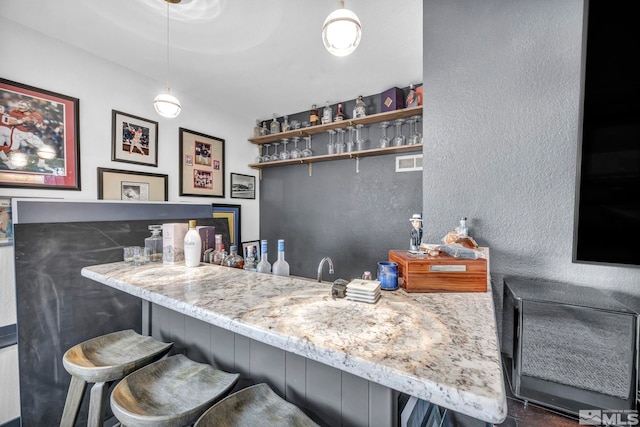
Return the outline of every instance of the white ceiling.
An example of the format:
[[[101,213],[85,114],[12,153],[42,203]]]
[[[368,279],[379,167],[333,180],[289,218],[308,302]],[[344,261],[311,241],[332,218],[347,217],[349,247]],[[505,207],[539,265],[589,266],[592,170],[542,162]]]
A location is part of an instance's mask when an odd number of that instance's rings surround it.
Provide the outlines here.
[[[321,27],[327,15],[339,6],[339,0],[183,0],[180,4],[170,6],[170,53],[169,82],[173,95],[201,96],[214,106],[221,106],[252,118],[270,118],[272,114],[285,115],[308,110],[312,104],[334,103],[380,92],[394,86],[404,86],[422,81],[422,0],[345,0],[345,6],[357,14],[362,23],[363,35],[359,48],[347,57],[335,57],[327,52],[321,41]],[[1,0],[0,16],[128,68],[157,81],[161,90],[167,79],[167,3],[162,0]],[[183,104],[184,114],[188,114],[188,106]]]

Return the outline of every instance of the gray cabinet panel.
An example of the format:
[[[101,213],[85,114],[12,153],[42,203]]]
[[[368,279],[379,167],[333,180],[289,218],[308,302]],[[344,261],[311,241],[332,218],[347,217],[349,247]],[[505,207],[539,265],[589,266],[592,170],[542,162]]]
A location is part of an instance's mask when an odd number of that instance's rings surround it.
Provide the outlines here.
[[[303,408],[307,406],[306,397],[306,358],[287,352],[285,362],[285,399]]]
[[[211,352],[213,360],[213,366],[219,369],[229,372],[235,372],[235,335],[233,332],[211,325]]]
[[[307,400],[307,406],[320,418],[332,426],[340,426],[341,424],[342,390],[341,371],[318,362],[307,360],[306,380]]]
[[[342,372],[342,426],[346,427],[367,425],[369,421],[369,381],[346,372]]]
[[[285,396],[285,352],[272,346],[253,340],[251,340],[250,347],[250,356],[251,378],[257,383],[265,382],[269,384],[277,394],[283,397]]]
[[[211,325],[200,320],[185,316],[185,332],[184,343],[188,343],[186,349],[186,354],[191,360],[202,363],[212,364],[211,343]]]

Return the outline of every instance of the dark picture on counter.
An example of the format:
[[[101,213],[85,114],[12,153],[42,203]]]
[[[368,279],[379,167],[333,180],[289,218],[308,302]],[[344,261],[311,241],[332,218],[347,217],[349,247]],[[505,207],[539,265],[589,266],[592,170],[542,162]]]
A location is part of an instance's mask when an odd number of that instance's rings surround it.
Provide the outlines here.
[[[186,129],[179,128],[179,158],[180,194],[182,196],[225,197],[224,165],[224,140]]]
[[[14,82],[0,78],[0,186],[11,187],[28,187],[52,189],[69,189],[80,190],[79,155],[79,136],[78,99]]]
[[[255,176],[232,173],[231,174],[231,198],[255,199]]]

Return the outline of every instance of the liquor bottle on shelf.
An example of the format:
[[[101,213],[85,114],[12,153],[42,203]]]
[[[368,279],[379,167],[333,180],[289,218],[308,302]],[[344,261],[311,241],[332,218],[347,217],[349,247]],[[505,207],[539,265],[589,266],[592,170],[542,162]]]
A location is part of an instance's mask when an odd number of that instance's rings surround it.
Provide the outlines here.
[[[269,130],[267,127],[266,121],[263,121],[262,124],[260,131],[260,136],[265,136],[269,134]]]
[[[158,262],[162,261],[163,249],[163,239],[161,235],[162,225],[149,225],[148,228],[153,234],[149,237],[145,238],[145,247],[149,249],[149,258],[151,262]]]
[[[257,118],[256,123],[253,132],[254,137],[258,137],[261,136],[261,126],[259,118],[258,120]]]
[[[261,258],[256,268],[257,272],[264,273],[271,273],[271,265],[268,261],[267,250],[267,240],[261,240]]]
[[[189,220],[189,228],[184,238],[184,249],[185,265],[188,267],[195,267],[199,266],[202,252],[202,240],[200,234],[196,228],[196,220]]]
[[[270,132],[271,134],[275,134],[280,133],[280,124],[277,119],[276,116],[275,112],[273,115],[273,118],[270,125]]]
[[[291,130],[291,126],[288,120],[288,116],[286,115],[285,114],[283,121],[281,128],[282,128],[282,132],[286,132],[290,130]]]
[[[346,119],[346,117],[343,111],[342,103],[338,103],[338,106],[337,113],[336,113],[334,121],[337,122],[342,121]]]
[[[252,245],[248,245],[245,250],[244,265],[244,270],[252,271],[256,271],[256,266],[257,262],[256,257],[257,255],[256,246]]]
[[[319,124],[319,113],[316,104],[313,104],[311,109],[310,112],[310,118],[309,122],[310,126],[314,126]]]
[[[332,121],[332,110],[330,106],[328,101],[327,100],[325,108],[324,106],[321,122],[323,124],[331,123]]]
[[[243,269],[244,265],[244,258],[237,253],[237,245],[231,245],[229,254],[224,260],[223,266],[224,265],[228,267]]]
[[[409,92],[406,99],[406,107],[408,108],[415,107],[419,105],[419,100],[417,92],[415,90],[415,86],[411,83],[409,90]]]
[[[353,112],[353,119],[365,117],[366,115],[366,105],[364,102],[362,95],[359,95],[356,101],[355,106]]]
[[[285,260],[284,249],[284,240],[279,238],[278,243],[278,257],[277,261],[273,265],[273,274],[283,276],[289,276],[289,271],[290,271],[288,262]]]

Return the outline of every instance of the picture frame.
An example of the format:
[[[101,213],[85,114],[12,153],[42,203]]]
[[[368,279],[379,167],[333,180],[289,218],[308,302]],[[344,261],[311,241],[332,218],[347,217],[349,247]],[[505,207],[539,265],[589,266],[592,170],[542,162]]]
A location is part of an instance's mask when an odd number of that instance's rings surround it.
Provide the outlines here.
[[[247,259],[248,253],[247,249],[252,246],[254,247],[254,254],[256,265],[260,260],[261,254],[261,250],[260,241],[258,240],[253,240],[255,241],[250,241],[242,242],[242,255],[245,260]]]
[[[168,175],[103,168],[97,168],[98,176],[98,200],[121,200],[137,202],[154,201],[168,201]]]
[[[112,161],[150,166],[154,167],[158,167],[158,122],[112,109]]]
[[[11,246],[13,243],[13,234],[12,211],[12,207],[11,198],[0,197],[0,246]]]
[[[183,128],[179,128],[179,156],[180,196],[225,197],[224,148],[225,140]]]
[[[237,245],[241,242],[241,205],[225,204],[212,204],[213,218],[226,218],[228,222],[230,238],[230,244]]]
[[[250,199],[255,199],[255,185],[256,180],[255,176],[250,175],[246,175],[235,173],[230,173],[231,181],[231,198]]]
[[[0,128],[0,187],[21,187],[63,190],[81,190],[79,126],[79,99],[39,88],[0,78],[0,113],[2,117]]]

